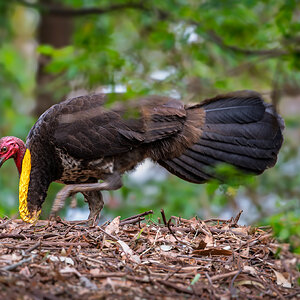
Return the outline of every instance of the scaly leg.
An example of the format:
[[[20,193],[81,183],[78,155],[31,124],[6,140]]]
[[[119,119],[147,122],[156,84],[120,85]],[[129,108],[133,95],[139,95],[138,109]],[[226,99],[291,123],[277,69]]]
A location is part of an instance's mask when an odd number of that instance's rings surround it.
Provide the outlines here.
[[[71,195],[75,194],[79,192],[85,193],[97,191],[108,190],[116,190],[122,187],[122,182],[121,177],[119,173],[115,173],[106,178],[106,180],[100,183],[90,183],[78,184],[66,185],[57,195],[52,208],[51,212],[51,216],[55,215],[63,206],[67,198]],[[90,213],[90,216],[94,215],[97,209],[97,205],[94,204],[95,201],[86,198],[89,203],[90,208],[93,207]],[[93,204],[90,204],[90,200],[91,202]],[[102,200],[102,195],[101,198]]]
[[[100,191],[91,191],[89,192],[83,192],[84,198],[85,196],[85,201],[88,202],[90,213],[88,219],[88,224],[89,226],[93,226],[98,224],[100,219],[100,213],[104,205],[102,194]]]

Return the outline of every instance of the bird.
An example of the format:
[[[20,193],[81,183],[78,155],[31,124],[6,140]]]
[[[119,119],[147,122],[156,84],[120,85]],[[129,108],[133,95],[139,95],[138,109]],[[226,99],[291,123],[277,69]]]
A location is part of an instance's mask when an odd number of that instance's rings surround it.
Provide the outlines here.
[[[164,96],[151,95],[134,101],[129,101],[130,105],[108,106],[107,94],[90,94],[66,100],[52,106],[41,115],[28,134],[26,144],[19,138],[7,136],[0,139],[0,168],[6,160],[13,158],[19,173],[19,207],[20,217],[27,223],[37,223],[51,181],[66,184],[56,195],[56,202],[63,202],[70,196],[81,192],[89,206],[90,213],[88,220],[95,222],[104,206],[102,190],[116,190],[122,187],[122,175],[131,170],[147,158],[158,164],[183,180],[197,184],[201,184],[217,177],[216,168],[221,164],[229,164],[244,172],[256,175],[263,173],[266,169],[274,166],[283,141],[284,122],[272,104],[267,103],[257,91],[243,90],[216,96],[197,103],[185,104],[180,100]]]

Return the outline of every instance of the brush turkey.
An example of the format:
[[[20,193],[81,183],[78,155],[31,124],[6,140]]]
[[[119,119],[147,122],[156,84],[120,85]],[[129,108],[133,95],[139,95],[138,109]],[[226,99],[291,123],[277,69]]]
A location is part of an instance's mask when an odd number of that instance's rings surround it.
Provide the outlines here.
[[[33,222],[37,220],[50,183],[54,181],[67,184],[57,195],[57,201],[61,202],[74,193],[82,192],[90,208],[89,220],[95,220],[103,207],[101,191],[119,189],[122,185],[121,175],[125,172],[131,170],[146,158],[150,158],[177,176],[187,181],[199,184],[203,183],[216,176],[215,167],[221,163],[228,163],[248,173],[259,174],[276,163],[278,153],[283,141],[282,131],[284,126],[282,118],[276,113],[273,106],[264,102],[260,94],[252,91],[239,91],[209,99],[197,104],[184,105],[181,101],[167,97],[153,96],[147,97],[126,108],[106,109],[105,104],[106,95],[102,94],[83,96],[64,101],[49,108],[38,120],[30,131],[25,145],[20,139],[13,137],[3,137],[0,141],[0,167],[8,158],[13,158],[20,173],[19,196],[19,208],[22,219],[27,222]]]

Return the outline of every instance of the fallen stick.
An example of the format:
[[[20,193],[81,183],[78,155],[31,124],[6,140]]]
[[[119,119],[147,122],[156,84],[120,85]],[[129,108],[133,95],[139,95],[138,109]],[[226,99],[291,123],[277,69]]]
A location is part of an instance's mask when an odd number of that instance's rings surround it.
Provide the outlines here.
[[[29,262],[34,259],[37,255],[32,255],[31,257],[27,258],[26,258],[22,260],[17,263],[1,268],[1,270],[6,271],[11,271],[15,269],[19,266],[20,266],[25,263]]]
[[[143,213],[142,213],[126,218],[122,220],[121,219],[120,226],[122,222],[127,221],[133,219],[135,219],[139,217],[143,217],[150,214],[153,214],[153,210],[149,210],[151,211],[147,211]]]

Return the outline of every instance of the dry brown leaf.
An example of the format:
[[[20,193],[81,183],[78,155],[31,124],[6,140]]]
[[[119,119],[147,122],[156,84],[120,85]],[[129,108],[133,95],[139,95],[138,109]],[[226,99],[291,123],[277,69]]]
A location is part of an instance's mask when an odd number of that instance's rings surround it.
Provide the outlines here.
[[[249,231],[250,227],[248,225],[247,227],[243,227],[231,228],[231,231],[234,233],[245,236],[249,235]]]
[[[15,262],[21,260],[22,256],[20,255],[18,255],[14,253],[12,254],[1,255],[0,260],[0,262],[10,262],[8,263]]]
[[[283,274],[277,271],[273,270],[276,276],[277,284],[281,286],[286,288],[290,288],[292,287],[291,282],[288,281],[283,275]]]
[[[120,216],[119,216],[115,218],[110,222],[111,223],[107,225],[105,229],[105,232],[109,234],[117,234],[119,232]]]
[[[58,256],[50,255],[49,254],[48,259],[54,262],[65,262],[67,264],[74,265],[74,262],[72,258],[67,257],[63,256]]]
[[[212,235],[206,235],[204,239],[204,243],[205,243],[207,247],[211,247],[214,246],[214,240]]]
[[[120,220],[120,216],[119,216],[115,218],[106,226],[105,231],[108,235],[113,235],[118,234],[119,230]],[[104,246],[108,248],[112,247],[113,245],[109,238],[110,237],[104,236],[103,239]]]
[[[248,285],[255,285],[263,289],[265,289],[265,286],[261,283],[256,281],[248,280],[242,280],[244,281],[239,281],[234,283],[235,286]]]
[[[205,222],[201,221],[199,222],[201,222],[202,232],[206,234],[205,235],[204,242],[205,242],[207,247],[210,247],[215,246],[214,241],[213,235],[212,234],[209,228]]]
[[[229,230],[230,228],[228,224],[227,223],[223,223],[222,226],[222,230]]]
[[[58,271],[62,274],[72,273],[78,276],[79,277],[81,277],[81,275],[76,269],[72,267],[67,266],[63,268]]]
[[[117,241],[121,246],[123,251],[128,258],[133,262],[139,264],[141,263],[140,257],[138,255],[134,254],[133,250],[123,241],[119,240]]]
[[[195,229],[199,228],[199,220],[194,217],[193,218],[189,220],[185,220],[185,222],[189,223],[192,229],[197,230]]]
[[[167,242],[172,243],[176,242],[176,238],[172,235],[167,235],[164,240]]]
[[[209,249],[201,250],[194,250],[192,253],[192,255],[197,256],[205,256],[216,255],[220,255],[231,256],[232,255],[232,251],[228,250],[213,248]]]
[[[95,268],[90,270],[90,274],[93,276],[97,276],[101,274],[102,273],[104,272],[100,272],[102,271],[98,268]]]
[[[19,273],[28,278],[31,276],[30,270],[29,270],[28,266],[26,266],[22,268]]]
[[[243,268],[244,271],[251,274],[253,276],[257,276],[257,273],[254,267],[250,266],[246,266],[246,264]]]
[[[201,250],[205,249],[206,245],[207,245],[206,242],[201,239],[198,246],[194,249],[197,250]]]

